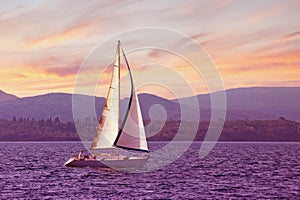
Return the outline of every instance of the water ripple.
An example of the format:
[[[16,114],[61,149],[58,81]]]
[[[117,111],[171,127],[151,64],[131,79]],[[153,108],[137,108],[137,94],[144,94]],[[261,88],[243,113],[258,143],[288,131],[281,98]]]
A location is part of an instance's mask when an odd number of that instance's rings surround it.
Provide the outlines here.
[[[82,147],[79,143],[0,143],[1,154],[0,169],[1,190],[0,199],[7,199],[21,198],[26,199],[67,199],[72,198],[97,199],[101,198],[118,199],[132,198],[137,199],[202,199],[300,199],[300,144],[294,143],[219,143],[209,155],[202,160],[197,157],[201,143],[194,143],[185,154],[175,162],[163,169],[157,171],[140,174],[131,174],[110,169],[76,168],[67,168],[62,165],[74,152],[78,152]],[[151,143],[150,148],[158,149],[165,145],[164,143]]]

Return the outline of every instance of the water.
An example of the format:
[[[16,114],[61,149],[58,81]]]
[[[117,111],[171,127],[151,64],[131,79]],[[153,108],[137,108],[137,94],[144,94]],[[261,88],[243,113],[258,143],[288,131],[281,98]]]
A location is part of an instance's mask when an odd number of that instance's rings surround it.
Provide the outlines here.
[[[23,198],[28,199],[84,199],[97,199],[101,198],[118,199],[130,198],[139,199],[155,199],[159,198],[182,199],[190,198],[197,199],[255,199],[259,198],[274,199],[300,199],[300,143],[219,143],[207,157],[201,160],[197,157],[201,143],[195,143],[174,163],[158,171],[139,174],[135,174],[108,169],[78,168],[67,168],[62,164],[70,157],[71,153],[77,152],[83,147],[78,143],[1,143],[0,145],[1,152],[0,177],[1,199]],[[150,143],[150,149],[159,149],[164,143]]]

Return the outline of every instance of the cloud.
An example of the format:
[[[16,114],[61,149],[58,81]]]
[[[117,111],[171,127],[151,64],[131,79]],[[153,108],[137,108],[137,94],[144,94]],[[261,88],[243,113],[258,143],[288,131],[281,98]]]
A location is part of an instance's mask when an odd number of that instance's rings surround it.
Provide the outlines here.
[[[153,58],[157,58],[161,57],[166,53],[160,50],[155,50],[155,49],[151,51],[148,53],[148,57],[149,56]]]
[[[67,67],[69,68],[63,67],[53,67],[45,69],[45,72],[48,74],[53,74],[57,75],[61,77],[69,76],[73,76],[78,73],[77,72],[79,68],[79,66],[76,66],[72,67]]]
[[[296,44],[300,38],[300,33],[298,24],[299,12],[299,2],[293,1],[252,2],[231,0],[193,1],[130,1],[122,2],[115,0],[86,2],[78,1],[75,5],[73,1],[46,1],[27,3],[9,2],[6,8],[1,7],[0,22],[0,48],[1,86],[9,88],[11,92],[17,91],[19,96],[23,91],[36,93],[39,89],[44,91],[59,90],[60,86],[62,91],[71,90],[77,72],[86,55],[97,43],[123,31],[143,26],[153,26],[167,28],[182,32],[203,45],[215,62],[227,81],[230,82],[230,87],[237,86],[242,78],[245,85],[263,84],[263,76],[274,75],[273,82],[281,83],[280,72],[285,76],[285,84],[289,84],[288,80],[296,80],[295,76],[299,74],[299,48]],[[165,52],[157,51],[147,51],[128,58],[133,69],[147,61],[164,64],[183,74],[192,82],[198,78],[187,70],[189,66]],[[98,77],[104,66],[113,57],[109,48],[105,54],[95,54],[93,58],[89,58],[89,68],[85,71],[87,79],[84,83],[88,87],[89,79]],[[185,48],[188,44],[184,41],[161,41],[175,48]],[[135,73],[144,77],[160,73],[146,67]],[[128,39],[124,44],[131,46],[131,42],[136,42],[137,38],[146,40],[149,36],[139,35]],[[106,84],[110,79],[109,68],[103,75],[102,81]],[[164,78],[169,75],[163,73],[159,75]],[[198,52],[186,52],[187,55]],[[107,59],[103,62],[98,58]],[[297,84],[293,81],[291,85]]]
[[[219,59],[221,60],[216,59],[217,64],[218,64],[224,73],[228,76],[235,74],[248,74],[249,79],[253,79],[259,74],[262,76],[266,76],[272,74],[282,74],[299,75],[300,71],[300,49],[294,49],[296,50],[291,50],[284,52],[256,52],[256,54],[253,53],[248,55],[244,53],[239,54],[235,54],[235,55],[227,58]]]
[[[33,48],[39,48],[52,47],[56,45],[64,44],[70,42],[78,40],[81,40],[89,36],[93,29],[93,25],[91,24],[81,24],[83,25],[78,25],[68,29],[56,34],[47,36],[48,37],[38,38],[36,39],[28,42],[29,46]]]
[[[296,40],[300,39],[300,31],[295,31],[297,32],[293,32],[285,35],[278,41],[280,42],[284,42]]]
[[[200,38],[201,39],[202,39],[208,36],[212,35],[212,33],[197,33],[199,34],[191,35],[190,38],[196,40]]]

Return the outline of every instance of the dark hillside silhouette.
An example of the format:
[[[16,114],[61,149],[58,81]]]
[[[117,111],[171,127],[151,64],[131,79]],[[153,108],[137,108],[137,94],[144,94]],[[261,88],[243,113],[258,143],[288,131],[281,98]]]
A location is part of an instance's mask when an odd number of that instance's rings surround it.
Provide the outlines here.
[[[26,118],[20,118],[18,119],[14,117],[12,120],[0,120],[0,141],[70,141],[79,140],[79,138],[74,125],[72,122],[63,122],[57,117],[53,119],[40,119],[38,120]],[[276,120],[240,120],[226,121],[219,141],[300,141],[300,123],[298,122],[286,120],[283,118]],[[178,130],[180,122],[178,121],[167,121],[161,129],[161,123],[157,121],[148,126],[149,121],[144,122],[146,126],[145,130],[148,137],[149,141],[168,141],[173,139]],[[199,141],[203,141],[209,125],[209,121],[203,121],[198,124],[199,128],[195,140]],[[184,130],[184,134],[180,136],[179,140],[185,140],[193,130],[188,128]],[[94,133],[90,131],[89,135],[93,137]],[[189,123],[197,123],[195,122],[186,122]],[[157,133],[154,136],[153,133]]]

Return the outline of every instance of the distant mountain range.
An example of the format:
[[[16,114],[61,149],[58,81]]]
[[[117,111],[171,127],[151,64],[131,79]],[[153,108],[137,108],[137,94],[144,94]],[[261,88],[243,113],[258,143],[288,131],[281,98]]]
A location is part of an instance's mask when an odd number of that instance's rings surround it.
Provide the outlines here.
[[[255,87],[253,88],[245,88],[231,89],[226,91],[227,99],[227,120],[252,119],[278,119],[280,116],[290,120],[300,121],[300,87],[271,87],[267,88],[261,87]],[[0,118],[5,119],[12,119],[14,116],[18,118],[22,117],[27,118],[43,119],[59,117],[63,121],[73,121],[72,106],[72,95],[64,93],[53,93],[30,97],[20,98],[0,91]],[[192,103],[192,97],[170,100],[150,94],[140,94],[139,96],[141,103],[142,113],[145,120],[151,119],[160,120],[166,118],[169,120],[181,120],[181,108],[186,112],[187,116],[184,120],[195,120],[195,118],[189,117],[197,114]],[[203,94],[196,96],[200,106],[200,120],[209,120],[211,112],[210,105],[210,94]],[[106,99],[100,97],[95,97],[95,109],[99,117]],[[121,106],[122,109],[126,108],[128,99],[122,99]],[[90,98],[92,97],[82,95],[83,98]],[[180,106],[179,101],[185,104]],[[165,111],[161,112],[162,107]]]
[[[227,102],[227,115],[228,119],[236,118],[232,115],[238,114],[237,119],[272,119],[282,117],[292,120],[300,121],[300,87],[254,87],[250,88],[242,88],[232,89],[226,90]],[[210,97],[207,93],[203,95],[198,95],[197,97],[200,107],[210,108]],[[191,105],[191,97],[180,99],[184,104]]]

